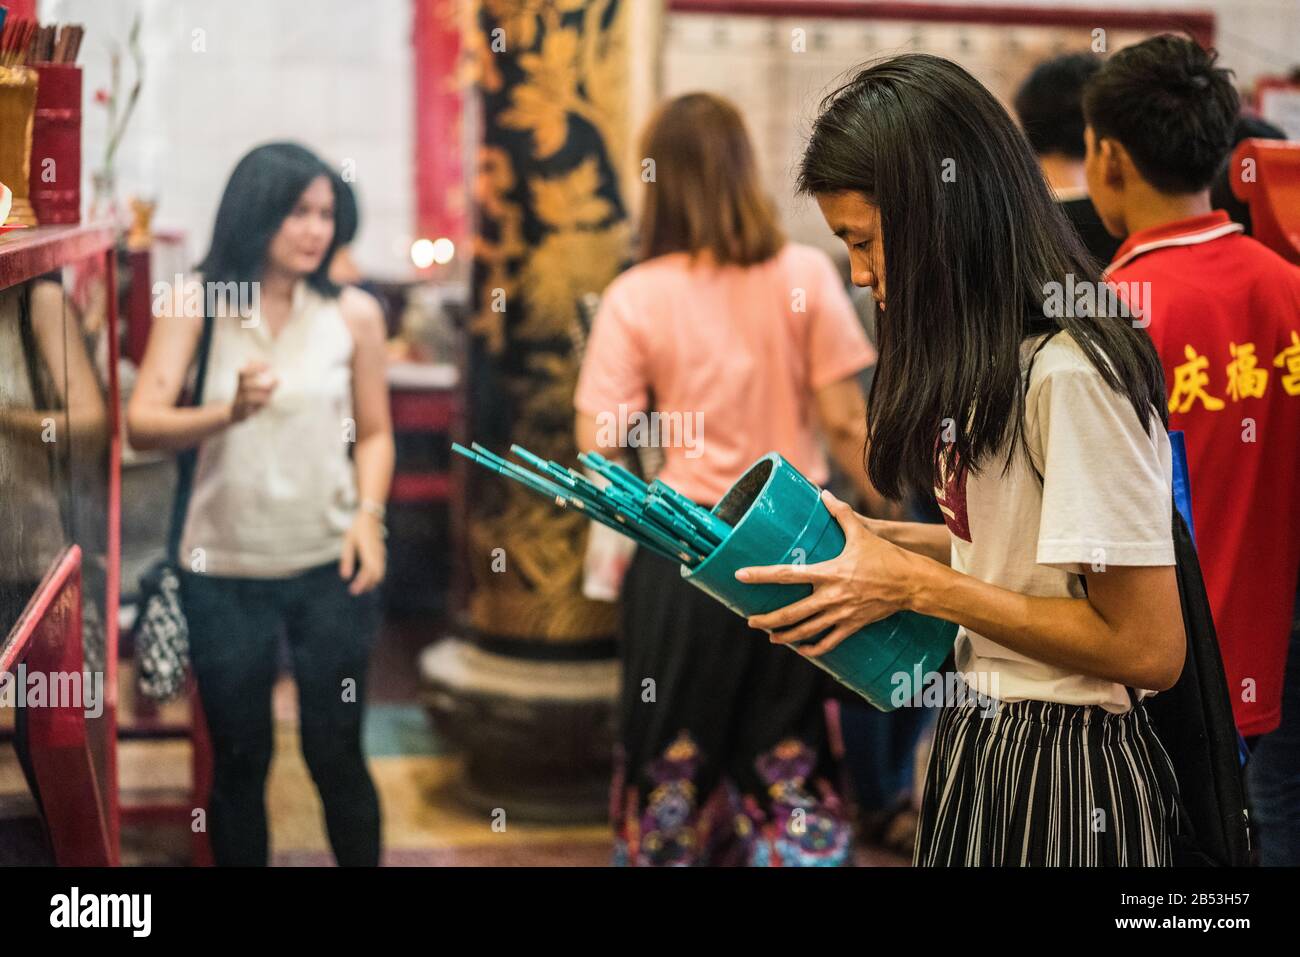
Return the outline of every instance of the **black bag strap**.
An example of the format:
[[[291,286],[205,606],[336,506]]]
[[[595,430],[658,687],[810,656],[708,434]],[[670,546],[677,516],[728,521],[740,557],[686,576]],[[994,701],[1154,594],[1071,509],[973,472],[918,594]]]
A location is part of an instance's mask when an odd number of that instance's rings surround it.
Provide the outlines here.
[[[177,456],[177,480],[174,497],[167,546],[167,560],[173,564],[177,563],[181,537],[190,499],[198,449],[198,445],[181,451]],[[180,403],[181,407],[201,405],[206,381],[208,361],[215,324],[214,317],[205,314],[203,327],[195,359],[196,365],[194,390],[187,400]]]

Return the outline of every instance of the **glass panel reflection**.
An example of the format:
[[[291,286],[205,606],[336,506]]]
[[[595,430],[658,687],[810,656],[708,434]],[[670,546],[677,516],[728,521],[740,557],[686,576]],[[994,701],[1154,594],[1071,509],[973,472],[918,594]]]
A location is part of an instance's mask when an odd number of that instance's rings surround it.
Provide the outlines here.
[[[0,292],[0,636],[8,636],[41,582],[66,547],[75,543],[82,548],[82,597],[84,672],[90,682],[82,687],[92,755],[104,796],[112,729],[105,709],[109,460],[109,421],[107,401],[107,279],[101,254]],[[0,726],[22,732],[21,708],[4,708]]]
[[[66,410],[62,409],[60,385],[66,384],[66,352],[61,277],[57,274],[0,292],[0,630],[7,636],[42,578],[69,540],[63,514],[67,496],[67,464],[70,435]]]

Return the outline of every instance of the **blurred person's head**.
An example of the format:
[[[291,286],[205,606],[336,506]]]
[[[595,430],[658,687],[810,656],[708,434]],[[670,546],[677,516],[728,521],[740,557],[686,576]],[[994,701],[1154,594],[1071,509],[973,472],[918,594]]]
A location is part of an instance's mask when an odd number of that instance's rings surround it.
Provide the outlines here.
[[[1233,144],[1233,129],[1239,110],[1239,97],[1231,82],[1231,71],[1215,66],[1217,54],[1184,37],[1162,34],[1116,52],[1085,85],[1083,105],[1086,124],[1086,174],[1091,198],[1105,226],[1113,235],[1122,236],[1134,231],[1133,223],[1149,219],[1153,211],[1193,202],[1208,205],[1208,188],[1221,170]]]
[[[1231,164],[1225,164],[1211,186],[1210,201],[1212,208],[1225,210],[1232,220],[1243,225],[1247,234],[1253,233],[1253,225],[1248,204],[1238,199],[1233,192],[1230,181]],[[1267,139],[1284,140],[1288,138],[1285,131],[1261,118],[1242,113],[1238,116],[1233,129],[1233,149],[1246,139]]]
[[[218,209],[208,254],[198,266],[207,282],[257,282],[270,273],[305,279],[315,290],[333,296],[339,289],[328,277],[328,267],[339,240],[338,203],[335,174],[320,158],[298,144],[284,142],[261,145],[242,157],[232,173]]]
[[[755,155],[739,112],[727,101],[710,93],[683,94],[663,104],[652,119],[642,137],[642,155],[653,162],[654,177],[647,185],[641,223],[641,258],[648,259],[670,253],[707,254],[716,264],[749,266],[772,258],[785,242],[770,204],[761,189]]]
[[[1082,94],[1085,83],[1101,66],[1101,59],[1092,53],[1081,52],[1062,55],[1039,63],[1031,72],[1014,97],[1014,107],[1026,136],[1036,154],[1041,157],[1054,155],[1081,162],[1085,157],[1084,122],[1082,107]]]
[[[359,210],[355,192],[347,180],[337,173],[332,174],[337,204],[335,238],[335,250],[330,262],[329,276],[334,283],[341,286],[359,284],[364,278],[351,254],[350,246],[359,231]]]
[[[887,496],[933,487],[939,460],[979,470],[1004,448],[1020,432],[1024,401],[1020,350],[1026,337],[1063,329],[1072,334],[1107,383],[1130,399],[1142,422],[1164,407],[1163,376],[1153,346],[1126,318],[1108,314],[1052,316],[1044,305],[1050,287],[1072,274],[1079,282],[1098,281],[1097,269],[1047,188],[1026,139],[993,95],[956,63],[934,56],[913,53],[870,65],[824,100],[799,169],[798,188],[816,199],[831,230],[847,244],[855,284],[871,287],[882,308],[876,325],[880,356],[870,398],[869,473],[874,484]],[[941,449],[935,443],[949,423],[953,440]]]
[[[355,190],[344,177],[337,173],[330,172],[336,196],[336,223],[335,234],[337,247],[345,247],[353,242],[359,230],[359,210]]]

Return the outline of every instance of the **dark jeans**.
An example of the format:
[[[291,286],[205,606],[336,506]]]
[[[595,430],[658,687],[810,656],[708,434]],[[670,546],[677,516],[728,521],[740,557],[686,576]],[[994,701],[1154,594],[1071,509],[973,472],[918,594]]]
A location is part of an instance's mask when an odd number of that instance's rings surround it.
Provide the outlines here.
[[[840,723],[845,751],[845,761],[851,776],[859,809],[865,812],[890,810],[913,789],[916,748],[922,736],[936,718],[936,708],[901,708],[893,712],[881,712],[859,698],[840,698]]]
[[[1300,866],[1300,599],[1298,599],[1289,648],[1284,681],[1281,724],[1277,729],[1260,737],[1253,748],[1246,770],[1248,788],[1254,816],[1259,828],[1260,862],[1263,866]]]
[[[278,674],[280,633],[287,635],[298,693],[302,753],[322,799],[330,843],[339,865],[378,865],[380,852],[380,816],[378,799],[362,753],[361,734],[367,664],[378,616],[377,592],[352,597],[335,562],[285,579],[227,578],[181,572],[183,605],[189,627],[191,659],[213,746],[214,774],[207,823],[217,865],[264,865],[269,861],[265,785],[274,747],[271,691]]]

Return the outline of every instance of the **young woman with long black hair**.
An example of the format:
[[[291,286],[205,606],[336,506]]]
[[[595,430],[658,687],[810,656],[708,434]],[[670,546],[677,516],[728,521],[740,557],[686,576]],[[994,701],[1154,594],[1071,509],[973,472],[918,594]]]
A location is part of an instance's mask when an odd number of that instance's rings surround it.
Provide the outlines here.
[[[340,237],[339,189],[343,184],[319,158],[295,143],[274,143],[255,148],[236,165],[218,209],[209,253],[199,266],[204,303],[217,300],[201,405],[175,407],[200,346],[204,323],[181,289],[154,323],[128,413],[130,439],[135,448],[199,449],[179,550],[184,614],[188,623],[192,664],[212,740],[214,761],[209,831],[217,864],[265,865],[269,850],[264,788],[274,745],[271,695],[278,674],[280,634],[287,634],[297,684],[302,752],[320,793],[331,846],[340,865],[376,865],[380,855],[380,809],[361,746],[365,675],[378,615],[376,587],[384,577],[383,515],[395,459],[385,374],[383,314],[374,298],[354,288],[340,288],[327,277]],[[239,300],[254,304],[245,316],[235,312],[233,292],[258,291]]]
[[[866,624],[905,608],[958,623],[955,666],[995,700],[959,694],[942,711],[925,788],[915,861],[932,865],[1169,865],[1177,782],[1140,699],[1172,685],[1180,674],[1185,647],[1171,533],[1171,455],[1164,424],[1164,379],[1152,342],[1130,319],[1082,300],[1058,310],[1053,291],[1101,279],[1051,196],[1024,138],[992,95],[962,68],[939,57],[909,54],[867,67],[824,102],[800,168],[800,188],[815,197],[832,231],[848,245],[856,284],[870,287],[879,304],[879,364],[870,397],[868,471],[876,488],[894,498],[907,489],[934,489],[947,527],[868,520],[826,495],[848,538],[842,555],[824,564],[741,570],[741,580],[810,583],[810,597],[750,621],[784,643],[826,634],[805,653],[821,654]]]

